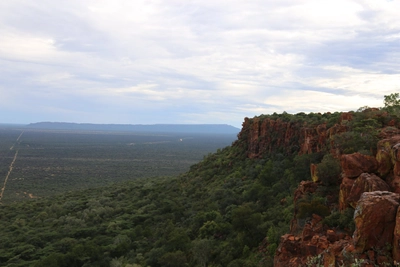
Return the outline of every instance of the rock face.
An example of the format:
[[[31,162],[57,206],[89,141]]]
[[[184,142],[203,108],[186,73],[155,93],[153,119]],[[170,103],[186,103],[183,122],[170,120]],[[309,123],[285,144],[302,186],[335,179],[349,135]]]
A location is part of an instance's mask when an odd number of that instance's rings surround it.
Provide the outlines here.
[[[392,256],[393,254],[393,260],[400,262],[400,206],[399,206],[397,211],[396,220],[392,245],[393,245]]]
[[[373,192],[367,192],[363,193],[357,205],[354,216],[356,227],[356,229],[353,235],[354,245],[357,253],[361,253],[371,249],[383,249],[387,244],[391,245],[393,238],[396,221],[396,216],[399,205],[400,197],[398,194],[385,191],[377,191]]]
[[[242,130],[237,138],[247,143],[247,154],[249,158],[256,158],[260,157],[266,153],[276,152],[282,149],[289,153],[296,152],[303,154],[319,152],[326,148],[327,140],[332,136],[339,133],[347,131],[347,127],[344,125],[337,124],[328,129],[326,123],[311,127],[297,122],[285,122],[280,119],[276,119],[256,117],[252,119],[246,118],[245,119],[242,126]],[[351,115],[344,113],[343,118],[351,119]],[[341,119],[342,122],[347,120]]]
[[[319,182],[320,180],[318,176],[317,169],[317,165],[315,164],[311,164],[310,167],[311,178],[313,182]]]
[[[306,195],[314,193],[317,189],[319,185],[312,181],[301,181],[297,189],[295,190],[294,195],[294,201],[295,203]],[[291,219],[290,229],[290,233],[294,233],[298,232],[299,227],[297,219],[296,220],[297,215],[297,211],[296,210],[292,220]]]
[[[318,186],[317,184],[311,181],[301,181],[299,185],[294,194],[294,200],[295,202],[299,199],[303,197],[304,195],[315,192]]]
[[[365,262],[363,266],[391,266],[394,260],[400,260],[400,211],[399,205],[400,201],[400,195],[392,192],[385,191],[363,192],[356,208],[354,216],[356,227],[352,238],[345,232],[341,232],[334,228],[327,228],[320,216],[313,215],[311,220],[305,224],[300,234],[287,234],[281,237],[281,242],[276,252],[274,263],[274,267],[320,266],[322,265],[307,265],[310,258],[319,255],[318,262],[324,266],[349,266],[353,263],[355,259],[361,259]]]
[[[374,174],[363,173],[355,180],[352,186],[350,191],[349,196],[346,201],[348,203],[354,208],[356,208],[357,203],[364,192],[385,191],[390,191],[390,188],[388,184],[383,180]]]
[[[395,135],[390,138],[386,139],[380,140],[377,145],[377,153],[376,158],[378,162],[378,169],[377,171],[380,176],[385,178],[388,183],[391,187],[393,192],[400,193],[400,135]]]
[[[345,177],[342,180],[340,187],[339,196],[339,210],[342,211],[349,207],[348,198],[349,198],[352,187],[355,181],[355,180]]]
[[[368,118],[374,118],[376,124],[383,127],[377,136],[380,140],[375,148],[369,150],[373,156],[357,153],[342,155],[345,149],[341,148],[340,138],[333,138],[338,134],[347,132],[349,123],[353,118],[354,113],[342,113],[339,120],[330,128],[327,123],[311,124],[293,120],[287,116],[262,116],[251,119],[245,118],[242,130],[238,136],[238,144],[245,147],[248,158],[261,158],[270,153],[295,154],[301,155],[327,151],[328,146],[334,158],[339,159],[342,173],[339,192],[335,189],[326,191],[325,199],[321,206],[331,211],[332,215],[325,220],[314,214],[311,219],[298,217],[302,200],[311,199],[317,191],[321,194],[322,190],[317,190],[321,184],[317,168],[318,164],[310,164],[310,181],[302,181],[294,194],[294,217],[291,222],[290,233],[282,236],[274,260],[274,266],[317,266],[307,263],[309,256],[318,260],[318,266],[350,266],[357,260],[363,259],[363,266],[387,266],[400,261],[400,124],[397,118],[377,109],[366,109],[361,116],[354,117],[361,123],[369,123]],[[355,229],[348,222],[354,212]],[[340,225],[342,230],[327,225]]]
[[[343,173],[344,176],[350,178],[355,178],[359,176],[363,173],[372,173],[378,170],[378,163],[375,157],[361,154],[359,153],[354,153],[352,154],[346,154],[341,156],[341,160],[340,160]]]
[[[274,267],[291,267],[306,266],[307,259],[311,256],[320,254],[334,246],[340,238],[341,234],[337,233],[333,230],[324,230],[322,223],[322,218],[314,214],[310,222],[306,224],[300,236],[298,236],[291,234],[287,234],[281,237],[281,241],[276,253],[274,260]],[[335,249],[341,251],[345,244],[339,249]]]
[[[395,135],[390,138],[386,139],[380,140],[377,145],[377,153],[376,158],[378,162],[379,165],[378,172],[381,177],[385,177],[385,176],[389,175],[393,168],[393,166],[396,162],[393,151],[393,148],[395,145],[400,143],[400,135]]]
[[[343,212],[348,208],[355,208],[354,214],[355,230],[352,237],[344,233],[338,233],[336,229],[329,228],[314,216],[312,222],[306,223],[303,228],[297,223],[296,219],[292,220],[291,229],[291,234],[283,236],[274,260],[274,266],[306,266],[308,257],[318,257],[318,263],[327,266],[349,266],[357,259],[363,260],[363,266],[381,266],[400,262],[400,136],[397,131],[385,130],[386,136],[390,137],[379,141],[377,148],[377,153],[375,157],[356,153],[340,156],[342,175],[339,194],[339,210]],[[312,164],[310,169],[312,181],[302,182],[296,191],[294,199],[295,203],[305,195],[315,193],[319,180],[316,165]]]

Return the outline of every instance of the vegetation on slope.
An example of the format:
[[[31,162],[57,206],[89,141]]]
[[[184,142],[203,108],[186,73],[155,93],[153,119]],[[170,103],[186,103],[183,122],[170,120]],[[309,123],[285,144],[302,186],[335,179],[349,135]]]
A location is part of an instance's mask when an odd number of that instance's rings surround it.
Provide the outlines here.
[[[378,130],[390,120],[399,120],[395,113],[386,114],[386,110],[353,111],[353,120],[347,121],[348,131],[333,137],[335,142],[327,142],[325,150],[317,153],[300,155],[295,149],[290,152],[273,151],[259,158],[249,159],[246,154],[247,144],[244,139],[239,139],[232,145],[207,156],[200,162],[192,166],[189,172],[177,177],[161,178],[150,178],[46,198],[0,206],[0,266],[224,266],[272,266],[272,259],[281,235],[287,232],[296,208],[299,220],[306,220],[313,212],[325,217],[328,224],[346,228],[350,223],[346,214],[331,213],[327,196],[338,188],[338,177],[330,172],[339,165],[336,159],[328,155],[332,144],[341,151],[371,153],[375,146]],[[323,185],[317,195],[301,201],[298,207],[293,206],[293,193],[300,181],[310,179],[310,163],[319,163],[319,173]],[[296,121],[300,124],[315,125],[325,122],[334,125],[338,120],[341,113],[327,114],[304,114],[290,115],[285,113],[259,117]]]

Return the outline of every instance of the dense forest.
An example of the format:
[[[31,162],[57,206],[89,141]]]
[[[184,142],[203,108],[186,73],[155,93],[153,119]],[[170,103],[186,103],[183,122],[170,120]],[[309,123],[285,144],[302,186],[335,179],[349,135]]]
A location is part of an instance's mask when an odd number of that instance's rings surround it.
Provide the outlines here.
[[[110,266],[114,267],[149,266],[273,266],[273,259],[282,235],[288,232],[294,215],[301,226],[315,213],[325,219],[323,224],[352,232],[355,226],[352,219],[354,211],[350,208],[340,212],[335,208],[339,189],[341,168],[337,155],[358,152],[364,155],[375,155],[382,128],[387,126],[395,132],[399,121],[399,94],[385,96],[385,107],[378,109],[364,107],[354,112],[342,113],[279,114],[263,115],[250,119],[246,119],[236,141],[232,145],[207,155],[187,172],[177,176],[139,179],[113,184],[109,186],[70,192],[64,194],[0,205],[0,266]],[[315,193],[295,202],[294,193],[301,181],[313,179],[310,165],[315,165],[318,173],[318,187]],[[318,139],[311,149],[305,150],[299,145],[301,137],[307,139],[307,131],[314,131],[318,136],[321,124],[326,129],[346,129],[333,131],[322,140]],[[293,135],[280,136],[279,125],[292,129]],[[254,123],[266,124],[267,132],[261,134],[261,128]]]

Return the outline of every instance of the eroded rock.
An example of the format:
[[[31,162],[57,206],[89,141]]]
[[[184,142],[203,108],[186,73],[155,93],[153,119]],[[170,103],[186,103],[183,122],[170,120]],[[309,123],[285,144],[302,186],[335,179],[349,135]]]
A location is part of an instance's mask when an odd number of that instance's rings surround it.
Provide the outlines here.
[[[344,176],[348,177],[349,178],[355,178],[359,176],[363,173],[372,173],[378,170],[378,163],[375,157],[361,154],[359,153],[354,153],[352,154],[346,154],[342,155],[340,160],[342,169]]]
[[[339,196],[339,210],[342,211],[349,207],[348,198],[350,195],[351,190],[353,185],[355,181],[354,179],[349,179],[351,178],[344,177],[342,180],[340,187]]]
[[[362,173],[354,182],[348,197],[346,201],[351,207],[356,208],[358,200],[359,200],[361,196],[364,192],[383,191],[390,191],[390,188],[388,184],[383,180],[379,177],[374,174],[364,173]]]
[[[353,235],[354,245],[357,253],[361,253],[370,249],[382,249],[392,240],[396,221],[397,210],[399,205],[400,197],[398,194],[385,191],[375,191],[373,192],[366,192],[362,194],[356,208],[354,217],[356,229]]]

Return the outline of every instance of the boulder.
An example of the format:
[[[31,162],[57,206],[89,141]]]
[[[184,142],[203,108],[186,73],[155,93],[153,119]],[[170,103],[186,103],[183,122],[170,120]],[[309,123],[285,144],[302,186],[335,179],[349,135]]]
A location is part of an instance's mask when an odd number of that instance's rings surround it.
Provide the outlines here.
[[[340,160],[342,169],[344,176],[348,177],[349,178],[355,178],[365,172],[370,173],[377,171],[378,167],[378,163],[375,157],[370,156],[361,154],[359,153],[355,153],[351,154],[346,154],[342,155]]]
[[[356,229],[353,235],[353,239],[356,252],[361,253],[370,249],[383,249],[388,243],[391,244],[395,227],[397,210],[399,206],[400,196],[395,193],[384,191],[376,191],[372,192],[366,192],[361,195],[356,207],[354,217]]]
[[[357,203],[361,196],[364,192],[383,191],[390,191],[390,188],[388,184],[383,180],[374,174],[363,173],[355,180],[353,184],[350,192],[348,197],[346,201],[351,207],[356,208]]]

